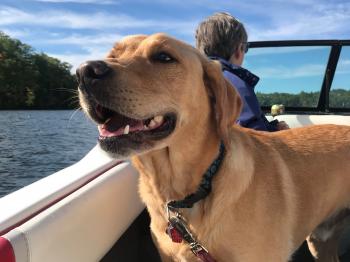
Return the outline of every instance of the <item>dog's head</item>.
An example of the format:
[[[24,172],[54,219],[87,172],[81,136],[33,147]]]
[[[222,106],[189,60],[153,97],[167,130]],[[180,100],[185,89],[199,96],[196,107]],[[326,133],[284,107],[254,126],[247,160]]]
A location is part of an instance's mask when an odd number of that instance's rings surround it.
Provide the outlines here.
[[[208,129],[208,124],[216,125],[217,135],[227,143],[227,134],[229,126],[234,123],[241,109],[241,102],[239,97],[232,86],[223,78],[220,65],[204,57],[195,48],[163,34],[156,34],[149,36],[133,36],[127,37],[115,45],[105,60],[101,61],[89,61],[81,65],[77,71],[77,75],[79,82],[79,95],[82,108],[98,125],[100,135],[99,142],[102,148],[118,157],[127,157],[133,154],[143,153],[153,149],[164,147],[176,142],[176,139],[185,139],[195,130]]]

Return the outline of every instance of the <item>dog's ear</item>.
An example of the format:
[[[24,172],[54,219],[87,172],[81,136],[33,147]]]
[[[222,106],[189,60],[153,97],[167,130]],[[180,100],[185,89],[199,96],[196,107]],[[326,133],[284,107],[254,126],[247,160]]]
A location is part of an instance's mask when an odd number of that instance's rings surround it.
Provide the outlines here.
[[[204,79],[204,83],[208,91],[209,96],[212,101],[212,106],[214,110],[216,121],[217,130],[219,135],[223,141],[226,147],[229,147],[228,135],[228,131],[229,127],[233,125],[238,118],[242,108],[242,101],[237,91],[223,75],[220,63],[218,62],[205,59],[203,62]]]

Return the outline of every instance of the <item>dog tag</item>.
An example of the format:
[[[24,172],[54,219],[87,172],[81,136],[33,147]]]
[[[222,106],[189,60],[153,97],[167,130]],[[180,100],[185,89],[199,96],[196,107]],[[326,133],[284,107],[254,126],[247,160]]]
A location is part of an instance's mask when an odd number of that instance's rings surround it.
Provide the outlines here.
[[[179,231],[170,224],[172,223],[168,223],[168,228],[167,226],[166,232],[174,243],[181,243],[183,239]]]
[[[212,258],[208,252],[204,250],[199,251],[196,255],[199,259],[200,258],[201,261],[208,262],[216,262],[216,260]]]

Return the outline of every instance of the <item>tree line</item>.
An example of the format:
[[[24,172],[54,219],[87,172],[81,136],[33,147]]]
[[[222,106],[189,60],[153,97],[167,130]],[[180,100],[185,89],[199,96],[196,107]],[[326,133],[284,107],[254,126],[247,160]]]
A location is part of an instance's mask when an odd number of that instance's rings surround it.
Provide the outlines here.
[[[78,104],[76,95],[77,83],[75,77],[70,71],[72,67],[70,64],[66,63],[42,53],[35,52],[32,47],[8,36],[0,31],[0,109],[64,109],[77,108]],[[262,106],[270,106],[274,104],[281,104],[292,107],[316,107],[320,93],[318,92],[302,92],[298,94],[282,93],[273,93],[267,94],[258,92],[257,95]],[[330,107],[350,108],[350,90],[338,89],[330,91]]]
[[[35,52],[32,47],[8,36],[0,31],[0,109],[62,109],[77,108],[77,103],[76,94],[77,84],[75,76],[71,74],[71,65],[42,53]]]
[[[262,106],[270,106],[274,104],[282,104],[288,107],[316,107],[318,103],[320,92],[301,92],[297,94],[283,93],[271,93],[267,94],[265,93],[257,92],[257,96],[259,101]],[[340,89],[331,89],[329,95],[329,104],[330,108],[346,108],[350,109],[350,90]]]

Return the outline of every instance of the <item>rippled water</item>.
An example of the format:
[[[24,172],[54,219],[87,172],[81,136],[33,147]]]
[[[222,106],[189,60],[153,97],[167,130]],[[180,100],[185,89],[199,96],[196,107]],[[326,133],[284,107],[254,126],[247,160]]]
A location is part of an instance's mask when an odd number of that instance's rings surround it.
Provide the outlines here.
[[[78,161],[96,144],[97,132],[96,126],[89,120],[85,116],[82,112],[78,111],[64,110],[66,111],[0,111],[0,197],[70,165]]]

